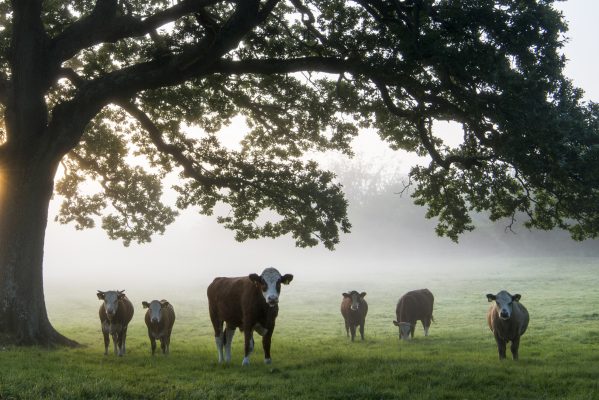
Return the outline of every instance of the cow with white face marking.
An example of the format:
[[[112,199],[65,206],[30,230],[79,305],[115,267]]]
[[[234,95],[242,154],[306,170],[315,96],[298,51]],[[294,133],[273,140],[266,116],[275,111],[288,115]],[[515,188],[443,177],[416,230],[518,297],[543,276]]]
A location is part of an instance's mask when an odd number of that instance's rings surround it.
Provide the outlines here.
[[[344,319],[347,337],[350,337],[350,331],[351,333],[351,340],[354,341],[355,337],[356,329],[359,325],[360,336],[361,334],[361,340],[364,340],[364,332],[365,320],[368,310],[368,305],[364,297],[366,296],[366,292],[359,293],[356,291],[351,291],[347,293],[342,293],[343,298],[341,304],[341,313]]]
[[[392,321],[399,329],[399,340],[404,339],[409,340],[413,338],[417,321],[421,320],[424,330],[424,335],[428,336],[431,323],[433,320],[433,313],[434,295],[427,289],[420,289],[407,292],[399,300],[396,307],[396,314],[397,320]]]
[[[104,338],[105,350],[104,354],[107,355],[110,341],[109,335],[113,336],[114,352],[119,356],[123,356],[126,351],[126,337],[128,324],[133,317],[134,309],[132,304],[124,293],[124,290],[120,291],[108,291],[104,292],[98,290],[97,297],[104,302],[100,307],[99,314]]]
[[[520,294],[511,295],[508,291],[503,290],[495,295],[491,294],[487,294],[487,298],[489,302],[495,302],[489,309],[487,315],[487,321],[496,341],[500,360],[505,359],[507,342],[511,341],[511,345],[510,349],[514,360],[518,360],[518,355],[520,338],[526,331],[529,321],[529,315],[527,309],[518,301],[522,298]]]
[[[266,365],[271,363],[270,349],[272,336],[275,326],[275,321],[278,314],[278,306],[281,284],[289,284],[294,276],[290,274],[281,275],[275,268],[266,268],[260,275],[253,273],[248,276],[231,278],[225,277],[215,278],[207,290],[210,317],[215,331],[215,339],[219,362],[231,362],[231,344],[236,327],[243,331],[245,341],[243,365],[249,365],[249,357],[254,347],[253,331],[256,331],[262,338]],[[223,324],[227,325],[223,331]]]
[[[160,340],[161,349],[163,354],[169,354],[171,332],[175,321],[175,314],[173,306],[168,301],[163,299],[162,301],[154,300],[149,303],[146,301],[142,301],[142,307],[148,309],[145,315],[145,322],[148,329],[148,334],[151,345],[152,355],[155,355],[156,345],[156,340]]]

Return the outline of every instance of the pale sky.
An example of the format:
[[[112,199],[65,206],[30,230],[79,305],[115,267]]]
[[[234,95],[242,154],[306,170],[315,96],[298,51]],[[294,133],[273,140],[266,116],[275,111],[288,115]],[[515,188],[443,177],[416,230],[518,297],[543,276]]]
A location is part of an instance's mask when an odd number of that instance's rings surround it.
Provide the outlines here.
[[[283,273],[321,274],[325,267],[335,267],[345,256],[343,244],[338,252],[330,252],[320,247],[312,249],[296,249],[290,239],[285,238],[274,240],[266,239],[239,244],[233,240],[233,233],[217,225],[214,217],[201,216],[193,212],[185,212],[176,223],[168,227],[163,236],[155,236],[152,243],[143,245],[133,244],[127,249],[118,241],[111,241],[100,228],[79,232],[72,225],[62,226],[53,221],[58,205],[56,199],[52,204],[46,238],[44,276],[47,284],[56,286],[71,285],[75,282],[94,296],[95,290],[123,289],[141,281],[166,285],[164,298],[178,286],[203,287],[203,283],[215,276],[245,275],[251,272],[261,272],[266,266],[275,266]],[[596,75],[599,70],[599,25],[596,20],[599,15],[599,0],[571,0],[557,5],[564,13],[570,28],[568,35],[570,39],[565,48],[565,53],[569,59],[565,74],[572,78],[576,86],[585,89],[587,99],[599,101],[599,80]],[[358,152],[372,158],[398,163],[405,173],[409,168],[414,158],[400,157],[371,135],[362,135],[356,143]],[[431,240],[448,240],[435,238],[431,228]],[[368,249],[353,249],[368,253]],[[310,265],[303,264],[309,259]],[[383,219],[385,210],[381,210]]]

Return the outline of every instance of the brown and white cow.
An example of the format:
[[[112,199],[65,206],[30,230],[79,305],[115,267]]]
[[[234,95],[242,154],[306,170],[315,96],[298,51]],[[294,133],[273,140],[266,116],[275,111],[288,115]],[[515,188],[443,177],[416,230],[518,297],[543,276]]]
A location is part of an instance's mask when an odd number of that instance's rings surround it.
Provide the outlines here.
[[[416,324],[418,320],[422,321],[425,336],[428,336],[430,326],[433,319],[433,311],[434,295],[427,289],[421,289],[405,293],[400,299],[396,307],[396,318],[398,319],[393,321],[394,325],[399,327],[399,340],[404,339],[409,340],[413,338]]]
[[[529,315],[527,309],[518,301],[522,298],[520,294],[511,295],[508,291],[503,290],[495,295],[491,294],[487,294],[487,298],[489,302],[496,302],[489,309],[487,313],[487,321],[496,341],[500,360],[506,359],[506,348],[507,342],[511,341],[511,350],[514,361],[518,359],[518,354],[520,338],[526,331],[529,321]]]
[[[361,340],[364,340],[364,332],[365,320],[368,310],[368,305],[364,298],[366,296],[366,292],[359,293],[356,291],[351,291],[348,293],[342,293],[343,298],[341,304],[341,313],[345,322],[346,333],[349,338],[351,332],[351,340],[354,341],[357,326],[359,326],[360,336],[361,334]]]
[[[262,336],[262,340],[266,365],[271,363],[270,349],[272,336],[275,326],[275,321],[278,314],[278,306],[281,284],[289,284],[294,276],[290,274],[281,275],[275,268],[266,268],[260,276],[254,273],[244,277],[217,277],[208,287],[207,292],[210,316],[214,329],[219,362],[231,362],[231,344],[236,327],[243,331],[245,341],[243,365],[249,365],[249,357],[254,347],[253,332],[255,331]],[[227,325],[223,332],[223,324]],[[223,356],[223,346],[225,351]]]
[[[128,324],[133,317],[134,309],[132,304],[124,293],[124,290],[120,291],[108,291],[104,292],[98,290],[97,297],[104,302],[100,307],[99,312],[99,316],[101,323],[105,347],[105,355],[107,355],[110,341],[109,334],[113,337],[114,351],[119,356],[123,356],[126,351],[126,337]]]
[[[160,340],[160,344],[163,354],[168,354],[169,352],[171,332],[175,321],[175,314],[173,306],[168,301],[163,299],[162,301],[154,300],[150,302],[144,301],[142,303],[143,308],[147,310],[145,316],[145,322],[148,329],[148,334],[151,345],[152,355],[155,355],[156,345],[156,339]]]

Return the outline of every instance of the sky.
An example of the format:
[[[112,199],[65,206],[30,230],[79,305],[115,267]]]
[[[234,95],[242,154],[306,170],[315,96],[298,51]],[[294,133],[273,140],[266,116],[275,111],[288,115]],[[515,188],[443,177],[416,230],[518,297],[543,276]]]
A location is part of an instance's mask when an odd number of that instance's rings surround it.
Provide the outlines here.
[[[101,228],[77,232],[72,225],[60,225],[53,220],[59,205],[55,198],[51,205],[45,248],[44,278],[47,286],[66,287],[76,282],[80,287],[93,293],[97,289],[106,290],[128,288],[145,281],[149,285],[163,285],[172,291],[179,287],[202,287],[215,276],[237,276],[260,271],[269,266],[275,266],[282,273],[292,272],[307,279],[335,278],[340,271],[358,274],[361,269],[359,262],[370,259],[374,261],[381,252],[380,246],[375,249],[368,243],[361,243],[342,235],[338,251],[330,252],[321,246],[310,249],[297,249],[290,238],[268,239],[238,243],[233,239],[233,233],[216,224],[215,217],[202,216],[192,211],[185,211],[174,224],[168,227],[164,235],[156,235],[151,243],[124,247],[121,242],[109,240]],[[556,6],[563,11],[569,26],[569,39],[564,51],[569,60],[565,72],[574,81],[575,85],[584,89],[588,100],[599,101],[599,80],[596,75],[599,70],[599,25],[595,19],[599,14],[599,0],[569,0]],[[416,160],[412,157],[391,151],[373,135],[363,134],[354,143],[357,154],[363,159],[382,160],[405,173]],[[432,222],[423,220],[429,229],[422,239],[431,245],[433,257],[435,248],[444,249],[451,247],[454,255],[467,254],[468,239],[457,245],[434,235]],[[392,241],[385,253],[393,260],[402,256]],[[354,233],[359,237],[368,236],[369,232],[360,232],[361,226],[354,226]],[[451,136],[453,127],[441,126]],[[386,210],[382,210],[378,218],[385,219]]]

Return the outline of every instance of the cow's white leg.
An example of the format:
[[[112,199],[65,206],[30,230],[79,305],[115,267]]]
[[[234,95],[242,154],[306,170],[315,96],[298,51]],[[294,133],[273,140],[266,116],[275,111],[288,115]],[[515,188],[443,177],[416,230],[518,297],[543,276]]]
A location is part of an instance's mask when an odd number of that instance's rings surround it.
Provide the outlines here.
[[[429,330],[430,326],[428,326],[424,328],[424,336],[428,336],[429,334]]]
[[[229,363],[231,360],[231,350],[232,342],[235,332],[235,328],[232,329],[228,327],[225,331],[226,336],[225,343],[225,362]]]
[[[224,361],[223,350],[223,344],[224,334],[219,335],[221,336],[215,336],[215,341],[217,350],[218,358],[218,362],[221,363]]]
[[[252,353],[254,349],[255,343],[253,338],[253,334],[252,337],[250,339],[250,346],[249,353],[248,355]]]

